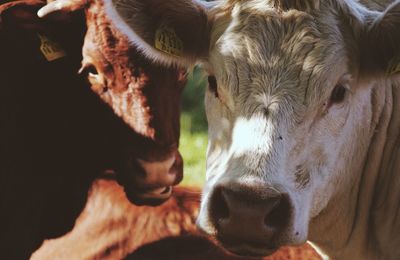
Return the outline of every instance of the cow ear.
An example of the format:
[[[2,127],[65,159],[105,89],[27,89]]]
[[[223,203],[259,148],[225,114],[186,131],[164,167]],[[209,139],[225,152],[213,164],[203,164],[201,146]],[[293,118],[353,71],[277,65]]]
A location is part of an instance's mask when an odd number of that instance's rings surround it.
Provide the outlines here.
[[[43,6],[43,1],[37,0],[22,0],[18,1],[13,1],[0,5],[0,26],[9,27],[14,27],[28,29],[36,29],[40,27],[42,21],[36,16],[36,13],[39,8]]]
[[[105,0],[105,10],[117,28],[123,32],[144,54],[155,61],[168,64],[191,65],[197,60],[207,56],[209,47],[210,29],[211,28],[208,16],[208,8],[203,4],[195,0]]]
[[[385,71],[388,75],[400,74],[400,1],[398,0],[392,4],[383,12],[376,17],[369,29],[367,33],[367,39],[368,49],[365,54],[371,57],[368,53],[372,54],[372,57],[369,63],[373,68]]]

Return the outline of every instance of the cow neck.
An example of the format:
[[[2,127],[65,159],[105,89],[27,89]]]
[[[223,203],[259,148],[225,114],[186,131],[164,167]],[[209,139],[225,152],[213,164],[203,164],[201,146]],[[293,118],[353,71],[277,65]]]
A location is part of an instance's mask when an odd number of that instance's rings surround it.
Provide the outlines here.
[[[327,259],[400,259],[400,198],[400,80],[391,82],[387,81],[375,86],[371,94],[371,101],[373,114],[371,122],[371,140],[369,144],[363,165],[354,175],[358,176],[352,182],[346,183],[346,187],[331,200],[328,206],[313,222],[310,226],[310,241],[322,255],[326,254]]]

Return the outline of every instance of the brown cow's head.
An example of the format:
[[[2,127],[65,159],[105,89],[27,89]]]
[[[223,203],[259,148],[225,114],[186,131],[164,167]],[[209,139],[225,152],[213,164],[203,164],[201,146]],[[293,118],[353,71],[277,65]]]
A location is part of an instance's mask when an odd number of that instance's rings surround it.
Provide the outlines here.
[[[120,146],[125,148],[119,157],[123,160],[117,163],[117,168],[129,197],[136,203],[151,203],[166,199],[170,196],[171,190],[170,186],[178,183],[182,177],[182,158],[178,151],[179,133],[180,95],[185,82],[184,72],[175,69],[162,67],[143,59],[141,54],[130,44],[126,36],[118,30],[104,12],[102,1],[96,1],[89,5],[86,11],[87,29],[83,50],[82,72],[86,73],[93,89],[114,111],[127,124],[134,130],[135,135]]]
[[[61,12],[64,6],[69,12],[85,8],[86,16],[87,31],[84,41],[82,66],[80,73],[88,78],[92,89],[103,101],[109,105],[128,127],[123,126],[121,134],[116,132],[110,133],[110,138],[117,140],[113,151],[107,151],[114,160],[110,166],[119,173],[120,179],[130,200],[138,204],[157,204],[169,198],[172,191],[171,186],[179,183],[182,178],[183,164],[181,156],[178,150],[179,140],[180,97],[185,81],[185,71],[153,64],[144,59],[123,33],[115,27],[112,20],[104,13],[102,1],[79,1],[74,0],[53,2],[45,6],[42,10],[55,11],[53,7]],[[36,15],[36,11],[45,4],[40,0],[26,0],[12,2],[2,6],[1,16],[6,24],[42,32],[57,30],[58,22],[64,23],[72,17],[64,13],[58,12],[41,19]]]

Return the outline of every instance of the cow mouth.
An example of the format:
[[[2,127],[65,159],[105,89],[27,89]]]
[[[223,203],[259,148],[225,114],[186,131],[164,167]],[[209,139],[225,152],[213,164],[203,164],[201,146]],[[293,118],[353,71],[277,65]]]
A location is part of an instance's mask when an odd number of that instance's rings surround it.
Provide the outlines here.
[[[172,186],[158,188],[142,190],[133,188],[126,188],[126,185],[124,189],[128,199],[130,202],[136,205],[142,205],[157,206],[161,204],[170,198],[172,194],[173,190]]]

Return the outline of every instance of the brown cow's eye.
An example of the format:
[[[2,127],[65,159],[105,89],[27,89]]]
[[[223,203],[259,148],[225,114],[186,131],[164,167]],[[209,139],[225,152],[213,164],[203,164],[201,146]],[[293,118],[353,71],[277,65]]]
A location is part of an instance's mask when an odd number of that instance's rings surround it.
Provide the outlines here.
[[[335,104],[343,102],[344,99],[346,95],[347,90],[346,87],[341,84],[337,84],[332,92],[330,99],[330,104]]]
[[[218,87],[216,79],[214,76],[208,76],[209,90],[213,93],[216,98],[219,98],[218,89]]]
[[[86,62],[82,65],[82,66],[80,70],[79,69],[79,74],[86,76],[97,76],[99,73],[94,65],[90,63]]]
[[[98,72],[95,66],[91,64],[87,64],[89,65],[86,65],[81,69],[79,73],[85,75],[90,75],[94,76],[98,75]]]

